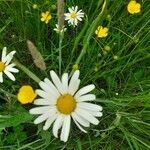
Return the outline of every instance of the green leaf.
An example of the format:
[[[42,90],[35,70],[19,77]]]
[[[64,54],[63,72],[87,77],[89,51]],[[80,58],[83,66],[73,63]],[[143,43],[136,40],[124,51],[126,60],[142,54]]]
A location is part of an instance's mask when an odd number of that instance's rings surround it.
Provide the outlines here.
[[[13,125],[13,127],[17,126],[22,123],[28,122],[32,119],[32,115],[31,115],[27,112],[20,112],[20,113],[13,115],[10,116],[6,118],[3,118],[1,122],[0,123],[0,128],[12,127]],[[0,119],[1,121],[1,117]]]

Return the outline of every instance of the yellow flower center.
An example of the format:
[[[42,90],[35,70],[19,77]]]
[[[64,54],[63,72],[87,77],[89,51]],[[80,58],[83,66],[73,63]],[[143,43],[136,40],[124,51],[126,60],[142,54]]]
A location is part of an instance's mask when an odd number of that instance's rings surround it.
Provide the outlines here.
[[[0,72],[4,71],[5,67],[5,65],[1,60],[0,62]]]
[[[70,95],[70,94],[67,94],[60,96],[57,101],[57,105],[56,103],[57,108],[59,111],[60,112],[64,114],[71,114],[71,112],[73,112],[75,110],[76,106],[76,101],[73,96]]]
[[[73,11],[71,14],[71,18],[75,19],[77,17],[77,13]]]
[[[19,102],[21,102],[23,104],[32,103],[36,97],[37,95],[33,89],[30,85],[24,85],[26,86],[22,86],[19,90],[17,97]]]

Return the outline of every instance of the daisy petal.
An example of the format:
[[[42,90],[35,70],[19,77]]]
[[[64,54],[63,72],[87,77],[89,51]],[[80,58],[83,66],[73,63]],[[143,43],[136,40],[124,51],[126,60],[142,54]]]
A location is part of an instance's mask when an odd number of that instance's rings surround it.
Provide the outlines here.
[[[53,134],[57,139],[58,137],[58,131],[61,127],[63,122],[63,116],[61,115],[59,115],[55,121],[53,127]]]
[[[64,93],[66,93],[68,90],[68,73],[64,73],[62,76],[62,84],[64,89]]]
[[[102,117],[103,113],[102,115],[102,112],[90,111],[88,111],[90,114],[96,117]]]
[[[59,78],[55,72],[54,71],[50,71],[50,74],[53,82],[61,94],[65,93],[64,92],[64,90],[61,82]]]
[[[96,87],[92,84],[90,85],[88,85],[82,88],[75,94],[75,98],[77,99],[81,96],[87,93],[88,93],[94,89]]]
[[[5,46],[2,51],[2,59],[1,57],[2,62],[6,63],[4,62],[6,62],[6,58],[7,48]]]
[[[51,88],[50,87],[49,85],[42,81],[41,80],[39,84],[40,86],[46,93],[50,93],[50,95],[54,95],[53,96],[56,100],[59,96],[59,93],[58,92],[54,92],[56,91]]]
[[[52,105],[53,104],[50,100],[44,99],[40,98],[42,99],[36,99],[34,102],[35,105]]]
[[[92,101],[96,99],[96,96],[93,94],[89,94],[81,96],[77,99],[75,99],[79,102],[88,101]]]
[[[77,90],[79,86],[80,81],[78,80],[80,72],[78,71],[80,70],[76,70],[72,76],[70,81],[69,86],[68,93],[72,94],[70,95],[74,95],[74,94]]]
[[[56,93],[56,95],[60,95],[59,91],[57,89],[51,81],[47,78],[45,78],[44,81],[49,87],[49,88],[53,90],[54,93]]]
[[[98,125],[99,122],[98,119],[97,119],[87,111],[79,108],[77,108],[75,112],[80,116],[82,117],[91,123],[95,125]]]
[[[66,142],[68,139],[70,129],[70,125],[71,121],[70,115],[69,115],[65,116],[65,117],[63,121],[63,124],[61,133],[61,137],[60,135],[62,141]]]
[[[77,106],[80,108],[93,111],[102,111],[102,107],[98,105],[90,103],[82,102],[81,103],[77,103]]]
[[[74,11],[70,8],[68,8],[69,12],[72,13]]]
[[[90,125],[90,123],[86,120],[78,115],[74,112],[73,111],[72,116],[79,124],[80,124],[85,127],[89,127]]]
[[[3,74],[4,73],[0,72],[0,83],[3,83]]]
[[[48,130],[53,122],[56,120],[57,116],[57,114],[53,114],[55,115],[51,115],[46,121],[44,127],[43,125],[43,130]]]
[[[46,113],[39,116],[39,117],[34,120],[34,124],[38,124],[46,120],[49,116],[49,115],[50,114]]]
[[[47,112],[48,111],[54,107],[48,106],[41,106],[43,107],[38,107],[30,109],[29,112],[31,114],[42,114]]]
[[[82,132],[87,133],[87,131],[83,129],[75,119],[74,117],[73,119],[74,121],[77,126]]]
[[[15,81],[15,79],[14,75],[10,72],[6,70],[4,70],[4,72],[8,77],[9,78],[13,81]]]
[[[14,55],[16,52],[17,51],[13,51],[9,53],[6,57],[6,61],[5,65],[8,65],[12,59]]]
[[[19,72],[19,70],[15,68],[13,68],[8,65],[5,69],[10,72],[17,73]]]

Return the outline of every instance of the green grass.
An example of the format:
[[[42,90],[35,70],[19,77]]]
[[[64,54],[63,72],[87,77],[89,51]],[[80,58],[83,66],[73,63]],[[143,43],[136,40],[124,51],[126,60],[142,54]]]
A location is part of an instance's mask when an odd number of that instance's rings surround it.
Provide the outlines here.
[[[150,117],[149,115],[150,101],[150,65],[149,61],[150,57],[150,5],[149,0],[138,1],[142,4],[142,9],[141,13],[134,15],[130,15],[127,11],[128,0],[107,0],[104,10],[102,10],[103,0],[89,0],[85,1],[73,0],[66,0],[65,11],[67,11],[67,7],[74,5],[78,5],[86,14],[86,18],[81,22],[77,28],[69,27],[66,21],[67,30],[64,36],[62,48],[62,72],[71,72],[74,64],[78,63],[81,73],[81,85],[85,85],[93,82],[96,86],[95,93],[97,97],[96,103],[103,106],[103,117],[100,118],[100,122],[98,126],[91,126],[88,130],[88,134],[81,133],[72,122],[69,139],[67,143],[61,142],[52,135],[51,130],[45,131],[42,130],[42,125],[37,126],[33,124],[33,116],[29,115],[28,111],[33,105],[22,105],[16,100],[16,95],[21,85],[27,84],[31,84],[34,88],[38,88],[38,84],[21,71],[16,76],[16,83],[6,79],[4,83],[0,85],[0,149],[13,150],[47,150],[51,149],[83,150],[148,150],[150,149],[150,123],[149,125]],[[17,50],[16,58],[42,80],[46,77],[49,77],[49,70],[54,69],[58,74],[59,70],[59,36],[53,30],[57,21],[57,9],[52,9],[52,5],[56,5],[56,1],[28,0],[0,0],[0,49],[7,45],[9,51],[13,50]],[[35,45],[44,58],[47,67],[46,71],[39,70],[34,64],[26,44],[26,40],[31,40]],[[98,39],[94,33],[98,25],[109,26],[109,35],[103,39]],[[52,14],[53,18],[48,25],[40,21],[40,13],[49,9]],[[39,4],[39,9],[35,10],[31,7],[35,3]],[[107,54],[104,50],[104,46],[109,46],[111,50]],[[114,56],[118,56],[118,60],[114,60]]]

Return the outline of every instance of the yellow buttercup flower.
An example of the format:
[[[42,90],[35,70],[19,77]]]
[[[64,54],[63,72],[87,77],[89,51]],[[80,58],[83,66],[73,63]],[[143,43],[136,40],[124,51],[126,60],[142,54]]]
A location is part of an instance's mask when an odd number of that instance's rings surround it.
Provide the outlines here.
[[[18,101],[23,104],[32,103],[37,96],[37,95],[33,89],[30,85],[26,85],[22,86],[19,90],[19,91],[17,95]]]
[[[96,37],[102,38],[106,37],[108,34],[108,28],[106,27],[98,26],[97,31],[96,29],[95,34],[98,36]]]
[[[141,10],[141,4],[136,2],[135,0],[131,0],[128,5],[127,8],[128,12],[131,14],[135,14],[140,12]]]
[[[47,11],[44,13],[45,12],[41,13],[41,21],[46,23],[47,25],[49,22],[52,18],[52,17],[49,11]]]

